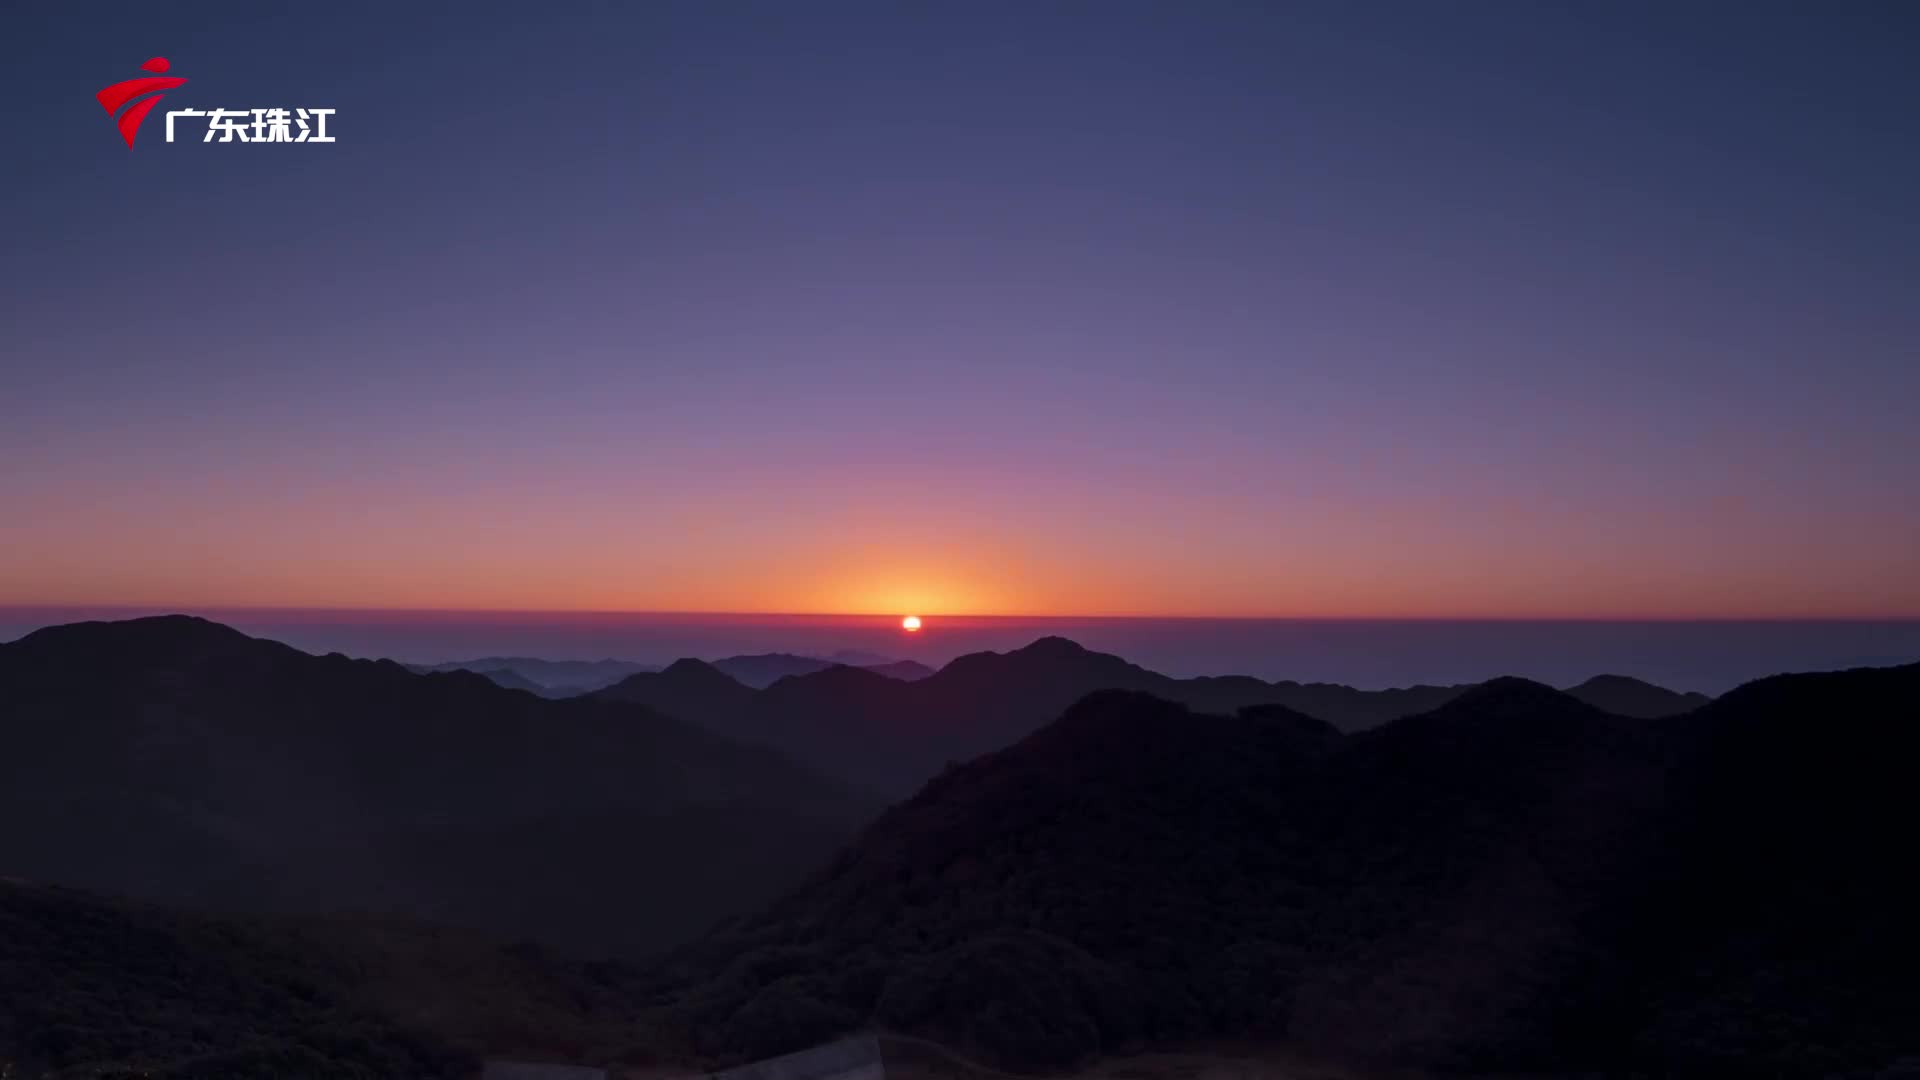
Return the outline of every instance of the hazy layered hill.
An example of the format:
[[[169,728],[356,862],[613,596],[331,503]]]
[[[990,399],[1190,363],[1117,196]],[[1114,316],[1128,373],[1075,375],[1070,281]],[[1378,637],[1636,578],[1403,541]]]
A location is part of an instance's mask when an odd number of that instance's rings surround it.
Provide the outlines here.
[[[501,685],[554,697],[574,696],[611,685],[632,674],[658,670],[658,666],[613,659],[590,661],[515,657],[492,657],[432,664],[406,664],[416,672],[445,672],[464,670],[484,675]]]
[[[822,772],[892,797],[907,794],[946,764],[1000,748],[1028,734],[1088,693],[1109,689],[1139,690],[1207,712],[1228,714],[1251,705],[1277,703],[1346,730],[1359,730],[1438,707],[1466,691],[1469,686],[1426,686],[1370,691],[1333,684],[1265,681],[1243,676],[1176,679],[1054,636],[1007,653],[984,652],[962,656],[931,675],[908,682],[882,678],[873,670],[841,666],[785,677],[761,690],[690,673],[634,676],[598,693],[603,698],[639,702],[739,739],[772,746]],[[1621,695],[1613,682],[1596,680],[1576,689],[1576,696],[1610,700],[1630,698],[1637,715],[1670,715],[1694,706],[1692,698],[1635,682],[1636,695]]]
[[[730,718],[744,713],[757,699],[757,693],[711,664],[697,659],[685,658],[674,662],[661,671],[631,676],[615,686],[594,695],[606,699],[639,703],[664,714],[724,731],[729,725],[712,722],[718,718]]]
[[[713,661],[712,666],[744,685],[758,689],[764,688],[784,678],[812,674],[837,666],[860,667],[891,678],[910,681],[933,674],[933,669],[913,661],[899,661],[864,653],[846,651],[827,659],[784,653],[774,653],[732,656]]]
[[[679,955],[673,1017],[715,1050],[764,1053],[873,1020],[963,1047],[1005,1067],[1047,1068],[1136,1047],[1254,1038],[1413,1068],[1669,1075],[1870,1075],[1920,1051],[1912,915],[1920,900],[1901,859],[1908,770],[1920,745],[1920,667],[1766,679],[1688,715],[1655,721],[1612,716],[1542,685],[1506,678],[1458,695],[1440,708],[1350,736],[1280,705],[1210,716],[1136,692],[1097,693],[1016,745],[941,773],[796,894]]]
[[[166,617],[49,628],[0,647],[0,873],[209,907],[305,911],[349,908],[401,914],[558,941],[604,953],[661,945],[697,931],[723,913],[748,909],[827,857],[870,814],[870,803],[762,748],[745,747],[642,707],[606,700],[550,701],[508,690],[471,673],[416,674],[395,663],[310,655],[200,619]]]
[[[946,764],[1000,748],[1028,734],[1084,695],[1102,689],[1136,689],[1187,702],[1208,711],[1229,712],[1245,705],[1306,698],[1349,725],[1363,725],[1446,700],[1462,688],[1427,687],[1371,693],[1340,687],[1269,683],[1250,678],[1173,679],[1061,638],[1044,638],[1013,652],[963,655],[931,675],[910,682],[885,677],[869,669],[841,666],[784,678],[760,691],[703,680],[635,676],[597,693],[599,697],[643,703],[739,739],[775,747],[818,770],[891,796],[907,794]]]
[[[915,681],[926,678],[934,674],[936,669],[916,661],[908,660],[901,660],[865,665],[866,669],[888,677],[903,681]]]
[[[1625,675],[1599,675],[1567,690],[1568,694],[1607,712],[1628,717],[1656,718],[1684,713],[1708,704],[1712,699],[1706,695],[1695,692],[1680,693]]]
[[[524,691],[546,697],[574,696],[570,693],[556,690],[533,681],[509,668],[502,668],[479,673],[491,681],[504,688]]]

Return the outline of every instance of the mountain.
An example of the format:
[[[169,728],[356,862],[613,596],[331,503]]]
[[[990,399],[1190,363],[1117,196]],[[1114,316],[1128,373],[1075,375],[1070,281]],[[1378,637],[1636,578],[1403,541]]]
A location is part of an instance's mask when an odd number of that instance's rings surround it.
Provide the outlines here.
[[[1198,709],[1229,710],[1250,702],[1278,703],[1323,720],[1345,731],[1359,731],[1436,708],[1469,689],[1474,684],[1424,685],[1376,690],[1363,690],[1341,684],[1325,683],[1304,683],[1288,680],[1265,683],[1245,677],[1227,676],[1178,680],[1182,684],[1172,692],[1171,699],[1183,701]]]
[[[509,668],[500,668],[479,673],[490,681],[504,688],[521,690],[541,696],[565,696],[551,688],[535,682]]]
[[[935,669],[911,659],[862,665],[856,665],[883,676],[903,681],[915,681],[934,675]]]
[[[430,664],[408,664],[409,669],[422,673],[464,670],[488,676],[501,685],[555,697],[573,696],[609,686],[632,674],[658,670],[658,666],[605,658],[595,661],[555,660],[527,657],[487,657],[478,659]]]
[[[632,1018],[643,1008],[620,964],[572,962],[526,944],[505,945],[477,934],[384,920],[263,918],[199,913],[0,878],[0,1076],[227,1078],[470,1077],[483,1056],[560,1060],[603,1060],[632,1047]]]
[[[809,675],[838,666],[863,668],[891,678],[911,681],[932,674],[934,670],[914,661],[896,661],[873,654],[844,649],[831,660],[785,653],[774,653],[732,656],[711,662],[712,666],[740,683],[755,689],[763,689],[784,678]]]
[[[982,652],[959,657],[936,672],[911,681],[885,677],[874,669],[837,666],[786,677],[749,696],[729,691],[698,697],[641,675],[599,692],[601,697],[641,703],[740,740],[770,746],[820,772],[889,797],[905,796],[946,764],[1000,748],[1032,732],[1083,696],[1102,689],[1131,689],[1186,703],[1200,711],[1229,714],[1248,705],[1281,703],[1345,728],[1366,726],[1436,706],[1463,691],[1465,687],[1421,687],[1373,692],[1326,684],[1270,683],[1247,677],[1175,679],[1055,636],[1007,653]]]
[[[312,655],[196,618],[165,617],[47,628],[0,647],[0,873],[202,907],[272,911],[364,910],[466,925],[606,952],[652,948],[692,934],[726,912],[745,910],[798,878],[850,836],[872,804],[764,749],[744,747],[644,708],[605,699],[546,700],[502,688],[471,672],[416,675],[396,663]]]
[[[683,658],[658,672],[633,675],[593,695],[604,700],[632,702],[680,719],[710,721],[705,725],[726,731],[733,727],[729,719],[743,714],[753,706],[757,693],[714,665],[697,659]]]
[[[872,668],[888,665],[896,662],[892,657],[857,649],[840,649],[825,658],[835,663],[847,666]]]
[[[1614,1002],[1601,992],[1621,982],[1613,963],[1621,910],[1646,882],[1645,846],[1658,841],[1658,802],[1674,750],[1656,727],[1607,714],[1542,684],[1508,678],[1482,684],[1436,710],[1351,736],[1319,774],[1300,826],[1311,836],[1303,866],[1318,890],[1300,930],[1307,954],[1290,981],[1285,1031],[1293,1041],[1335,1053],[1384,1057],[1392,1063],[1445,1069],[1546,1071],[1593,1066],[1612,1040],[1602,1023]]]
[[[592,1061],[736,1060],[782,1052],[872,1025],[934,1040],[965,1058],[1020,1072],[1069,1068],[1099,1056],[1234,1042],[1392,1070],[1548,1075],[1893,1076],[1920,1057],[1916,883],[1904,864],[1911,764],[1920,754],[1920,666],[1767,678],[1676,716],[1622,717],[1535,682],[1504,678],[1456,691],[1437,707],[1356,732],[1271,701],[1225,711],[1232,698],[1300,684],[1170,679],[1054,638],[1006,655],[979,654],[917,683],[840,665],[754,691],[701,661],[682,661],[629,689],[714,713],[764,743],[796,718],[825,717],[852,772],[896,768],[909,733],[938,748],[1019,724],[1018,699],[1053,700],[1085,681],[1137,681],[1204,699],[1206,711],[1134,688],[1086,694],[1000,748],[945,767],[844,846],[863,805],[786,761],[611,697],[546,701],[465,673],[418,675],[392,663],[311,656],[204,621],[179,617],[51,628],[0,647],[0,871],[216,908],[303,912],[364,908],[532,934],[597,951],[665,942],[712,917],[733,917],[645,968],[573,962],[475,933],[358,916],[206,915],[0,880],[0,1061],[82,1075],[246,1076],[457,1075],[485,1052]]]
[[[1771,677],[1741,687],[1682,719],[1683,753],[1669,781],[1674,795],[1660,825],[1665,843],[1650,876],[1665,887],[1648,891],[1624,951],[1635,964],[1628,997],[1636,1048],[1678,1061],[1686,1074],[1911,1075],[1920,1058],[1920,993],[1911,976],[1920,958],[1920,880],[1910,873],[1913,762],[1920,759],[1920,664],[1899,667]]]
[[[678,953],[660,977],[672,996],[662,1019],[688,1029],[711,1052],[770,1053],[868,1022],[935,1039],[1008,1070],[1064,1068],[1105,1053],[1232,1040],[1279,1043],[1374,1065],[1424,1070],[1655,1075],[1874,1075],[1920,1055],[1913,913],[1920,904],[1900,843],[1920,731],[1920,664],[1907,668],[1764,679],[1694,712],[1656,722],[1607,714],[1567,694],[1520,679],[1495,679],[1427,712],[1352,735],[1281,705],[1211,716],[1137,692],[1098,692],[1015,745],[943,771],[794,894]]]
[[[271,1076],[320,1079],[344,1075],[446,1077],[470,1076],[473,1063],[440,1040],[412,1031],[356,1001],[351,965],[327,951],[297,948],[254,927],[12,881],[0,881],[0,1075],[38,1076],[50,1070],[85,1076]]]
[[[757,689],[766,687],[783,678],[809,674],[836,666],[835,662],[812,657],[781,653],[732,656],[713,661],[712,666],[741,684]]]
[[[1566,690],[1568,694],[1595,707],[1616,715],[1651,719],[1681,714],[1705,705],[1713,699],[1697,692],[1679,693],[1632,677],[1617,675],[1599,675]]]

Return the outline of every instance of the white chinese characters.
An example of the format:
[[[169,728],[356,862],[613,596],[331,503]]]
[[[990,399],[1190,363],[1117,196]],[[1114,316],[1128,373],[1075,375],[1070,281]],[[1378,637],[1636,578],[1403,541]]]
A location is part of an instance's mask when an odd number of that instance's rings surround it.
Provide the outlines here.
[[[328,119],[336,109],[283,108],[240,110],[217,108],[210,110],[182,109],[166,113],[166,142],[174,142],[176,117],[206,118],[207,122],[202,142],[239,142],[302,142],[331,143],[337,140],[327,132]]]

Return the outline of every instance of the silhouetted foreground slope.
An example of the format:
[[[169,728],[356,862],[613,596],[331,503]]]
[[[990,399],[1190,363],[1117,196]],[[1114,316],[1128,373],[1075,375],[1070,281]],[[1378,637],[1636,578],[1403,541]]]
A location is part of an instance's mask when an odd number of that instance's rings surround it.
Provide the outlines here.
[[[1657,881],[1631,943],[1639,981],[1632,989],[1638,1046],[1658,1049],[1693,1072],[1746,1067],[1779,1075],[1836,1072],[1895,1057],[1907,1060],[1903,1077],[1920,1073],[1920,920],[1920,878],[1913,871],[1916,762],[1920,762],[1920,664],[1901,667],[1772,677],[1739,688],[1693,716],[1663,830]]]
[[[1279,704],[1352,732],[1439,707],[1470,688],[1463,685],[1365,691],[1335,684],[1264,681],[1244,676],[1175,679],[1053,636],[1008,653],[978,653],[960,657],[933,674],[907,682],[877,677],[877,671],[840,667],[792,674],[757,692],[719,669],[696,660],[681,661],[664,673],[636,675],[598,693],[601,697],[640,703],[742,740],[772,746],[821,772],[896,798],[911,792],[943,766],[1003,747],[1037,729],[1086,694],[1109,689],[1135,690],[1189,705],[1197,711],[1228,714],[1250,705]],[[1625,701],[1631,715],[1666,715],[1684,711],[1707,699],[1616,677],[1601,677],[1573,690],[1575,696]]]
[[[197,619],[172,617],[48,628],[0,648],[0,873],[212,908],[318,911],[360,909],[476,926],[609,952],[669,944],[791,885],[840,845],[870,813],[869,804],[761,749],[744,747],[637,706],[597,700],[549,701],[501,688],[472,673],[413,674],[398,664],[313,656]]]
[[[347,1076],[464,1077],[472,1064],[443,1043],[408,1031],[353,999],[357,981],[346,961],[317,950],[300,950],[241,925],[0,880],[0,1074],[26,1076],[71,1069],[89,1076],[238,1076],[320,1078]]]
[[[640,1010],[618,965],[573,963],[528,946],[503,946],[472,933],[386,921],[219,917],[0,879],[0,1075],[15,1077],[324,1080],[345,1077],[471,1077],[483,1055],[574,1061],[629,1056],[652,1036],[634,1024]]]
[[[1904,875],[1920,667],[1766,679],[1686,716],[1654,721],[1614,717],[1537,683],[1496,679],[1431,712],[1353,736],[1278,706],[1212,717],[1137,693],[1101,692],[1014,747],[942,773],[803,889],[678,956],[679,999],[668,1015],[712,1052],[763,1054],[870,1021],[941,1039],[1009,1068],[1058,1067],[1103,1052],[1221,1037],[1277,1039],[1325,1053],[1430,1068],[1691,1074],[1868,1075],[1920,1049],[1912,922],[1920,897]]]

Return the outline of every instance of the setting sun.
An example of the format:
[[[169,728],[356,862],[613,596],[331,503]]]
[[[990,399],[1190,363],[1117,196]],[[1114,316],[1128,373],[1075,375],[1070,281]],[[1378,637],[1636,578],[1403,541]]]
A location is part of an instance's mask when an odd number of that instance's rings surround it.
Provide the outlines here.
[[[921,619],[917,616],[911,615],[904,617],[901,624],[904,631],[911,632],[916,632],[920,630],[922,625]]]

